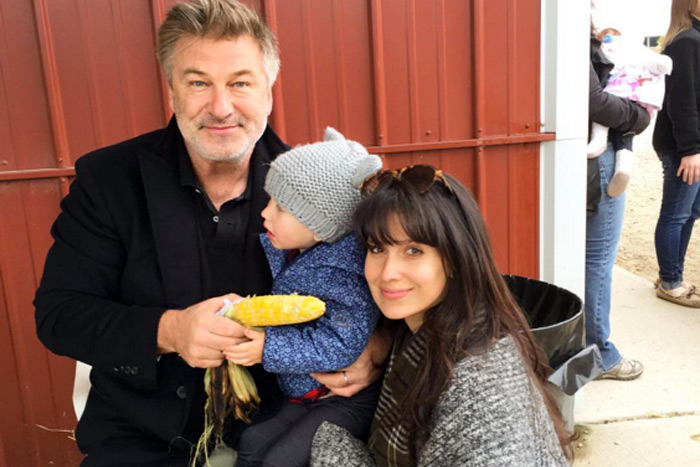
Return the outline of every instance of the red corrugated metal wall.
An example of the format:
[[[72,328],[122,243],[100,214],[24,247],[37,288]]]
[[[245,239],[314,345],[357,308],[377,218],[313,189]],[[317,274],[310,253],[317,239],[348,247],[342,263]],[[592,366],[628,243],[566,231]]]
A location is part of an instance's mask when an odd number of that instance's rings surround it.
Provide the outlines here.
[[[271,123],[291,145],[318,139],[328,124],[384,156],[386,165],[394,167],[413,162],[429,162],[454,174],[474,190],[486,217],[502,271],[538,277],[539,142],[552,136],[539,134],[539,98],[540,0],[249,0],[278,33],[283,63],[280,79],[274,90],[274,110]],[[74,363],[46,352],[35,336],[32,301],[50,242],[49,230],[70,181],[74,159],[92,149],[162,126],[168,117],[166,90],[154,58],[154,31],[173,0],[0,0],[0,297],[0,370],[7,378],[0,387],[0,465],[76,465],[81,458],[70,437],[75,421],[70,400]]]

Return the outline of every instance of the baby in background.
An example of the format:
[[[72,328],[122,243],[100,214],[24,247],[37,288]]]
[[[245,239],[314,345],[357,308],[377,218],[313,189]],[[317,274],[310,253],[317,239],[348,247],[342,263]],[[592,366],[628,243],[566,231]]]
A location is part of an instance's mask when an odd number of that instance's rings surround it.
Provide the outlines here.
[[[267,233],[261,236],[261,242],[267,256],[273,279],[272,294],[314,295],[326,302],[326,313],[316,321],[297,325],[269,327],[264,333],[246,329],[250,342],[238,345],[236,352],[226,356],[233,362],[247,366],[262,362],[264,369],[277,374],[280,387],[287,398],[275,417],[252,425],[244,431],[239,442],[237,466],[266,465],[304,466],[309,464],[312,437],[323,421],[331,421],[346,428],[362,440],[367,438],[379,391],[377,382],[351,397],[337,397],[308,373],[336,371],[348,366],[357,359],[367,344],[380,314],[370,294],[364,275],[365,250],[351,230],[351,216],[360,198],[360,186],[365,179],[382,168],[381,158],[368,153],[359,143],[347,140],[333,128],[326,128],[324,142],[299,146],[279,156],[271,163],[265,184],[270,200],[262,215]],[[344,372],[347,385],[351,384]]]
[[[670,74],[672,70],[672,60],[667,56],[656,53],[642,44],[634,44],[624,39],[618,30],[608,27],[601,30],[598,35],[603,53],[615,66],[611,72],[604,90],[608,93],[635,101],[646,108],[651,114],[662,107],[665,87],[665,75]],[[604,152],[609,138],[615,151],[615,171],[607,190],[609,196],[614,197],[621,195],[627,187],[633,163],[632,135],[623,135],[616,131],[608,137],[608,128],[600,124],[593,122],[591,130],[591,138],[587,148],[588,158],[595,158]]]

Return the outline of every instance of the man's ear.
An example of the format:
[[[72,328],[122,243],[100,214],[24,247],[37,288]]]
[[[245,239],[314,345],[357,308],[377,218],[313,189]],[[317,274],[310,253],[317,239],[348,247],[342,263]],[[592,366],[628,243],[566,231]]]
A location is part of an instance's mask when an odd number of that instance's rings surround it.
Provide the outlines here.
[[[174,112],[174,105],[173,94],[173,90],[171,85],[168,85],[168,101],[170,108],[171,112],[175,113]]]
[[[272,89],[273,88],[269,87],[267,93],[268,93],[267,98],[268,105],[267,112],[267,113],[268,118],[271,114],[273,106],[273,98]]]

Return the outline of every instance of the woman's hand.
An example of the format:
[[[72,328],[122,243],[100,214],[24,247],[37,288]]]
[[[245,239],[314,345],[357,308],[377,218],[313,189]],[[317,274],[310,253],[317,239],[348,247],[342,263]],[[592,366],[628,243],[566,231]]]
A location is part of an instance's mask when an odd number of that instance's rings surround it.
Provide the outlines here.
[[[367,387],[379,378],[383,372],[383,365],[389,353],[392,342],[391,337],[386,333],[376,329],[370,338],[368,344],[362,353],[354,363],[341,371],[326,373],[312,373],[311,376],[337,395],[349,397]]]
[[[682,157],[680,165],[677,172],[677,176],[682,178],[683,182],[691,185],[700,181],[700,153]]]
[[[249,329],[245,329],[244,333],[248,341],[227,347],[224,351],[226,359],[236,364],[244,366],[250,366],[262,362],[262,358],[265,340],[265,333]]]

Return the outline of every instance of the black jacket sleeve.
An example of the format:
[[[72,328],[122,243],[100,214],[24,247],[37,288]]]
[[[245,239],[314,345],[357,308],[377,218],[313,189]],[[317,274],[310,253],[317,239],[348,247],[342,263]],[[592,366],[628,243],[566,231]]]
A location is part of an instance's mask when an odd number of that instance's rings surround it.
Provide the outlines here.
[[[650,124],[650,117],[647,111],[641,106],[630,100],[615,96],[604,91],[592,62],[590,64],[589,118],[589,121],[598,123],[626,134],[627,133],[639,134]]]
[[[157,306],[147,307],[124,303],[120,287],[126,256],[125,243],[117,228],[101,187],[102,183],[88,164],[89,155],[76,162],[76,178],[71,186],[70,193],[61,203],[62,211],[52,228],[54,243],[49,251],[42,280],[35,299],[37,332],[40,339],[52,352],[85,362],[101,370],[145,386],[153,386],[156,382],[157,329],[160,318],[165,309]]]

